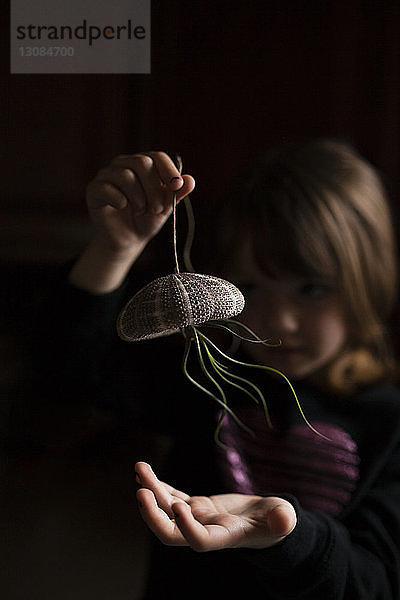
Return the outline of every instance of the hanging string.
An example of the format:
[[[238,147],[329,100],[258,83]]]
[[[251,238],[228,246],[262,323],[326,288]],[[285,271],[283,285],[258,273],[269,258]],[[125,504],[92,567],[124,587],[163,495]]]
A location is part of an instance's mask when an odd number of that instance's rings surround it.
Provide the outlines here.
[[[183,258],[186,269],[189,272],[195,272],[191,260],[191,250],[194,237],[195,227],[195,221],[192,207],[189,195],[187,195],[184,199],[185,206],[187,215],[188,227],[188,231],[184,248],[183,253]]]
[[[184,200],[188,223],[188,230],[183,253],[184,264],[187,272],[195,272],[191,261],[191,250],[194,237],[195,227],[195,221],[192,207],[189,195],[187,195]],[[177,239],[176,216],[176,209],[177,203],[176,198],[176,194],[174,194],[173,201],[173,240],[175,263],[175,273],[180,273],[177,250]],[[182,158],[177,153],[175,160],[180,176],[182,173]]]
[[[176,193],[174,193],[173,200],[173,242],[175,262],[175,273],[179,274],[180,272],[178,259],[177,248],[176,220],[176,208],[177,204],[176,197]],[[177,167],[181,176],[182,170],[182,162],[181,157],[177,154],[176,159]]]
[[[180,273],[178,261],[176,215],[177,199],[174,191],[173,198],[173,240],[176,274],[180,274],[179,278],[171,274],[154,280],[134,295],[119,315],[117,324],[119,337],[129,341],[144,340],[171,334],[180,330],[186,339],[183,366],[184,375],[198,388],[216,400],[223,410],[216,429],[215,435],[218,443],[218,435],[224,414],[228,413],[247,431],[251,431],[236,416],[228,405],[224,385],[228,385],[251,397],[257,404],[261,401],[268,424],[270,423],[266,402],[262,392],[251,380],[232,372],[234,366],[255,368],[279,375],[285,380],[294,396],[302,417],[313,432],[327,439],[312,426],[306,418],[291,383],[283,373],[271,367],[239,361],[221,350],[212,340],[199,330],[199,326],[216,327],[231,334],[235,340],[269,345],[266,341],[261,339],[244,324],[230,319],[243,311],[244,299],[241,293],[233,284],[213,276],[194,273],[190,258],[190,252],[194,234],[194,217],[188,196],[184,199],[189,223],[184,255],[186,268],[192,272]],[[188,371],[187,365],[192,345],[196,348],[201,370],[206,380],[204,386],[202,381],[197,381]],[[176,156],[177,169],[182,173],[182,161],[180,156]],[[251,337],[245,337],[236,331],[235,327],[246,331]]]

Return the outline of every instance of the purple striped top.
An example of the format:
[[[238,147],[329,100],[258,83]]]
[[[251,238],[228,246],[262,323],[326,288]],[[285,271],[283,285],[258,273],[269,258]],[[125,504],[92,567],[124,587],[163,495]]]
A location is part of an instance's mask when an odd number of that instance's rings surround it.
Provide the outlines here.
[[[233,492],[260,495],[286,493],[294,495],[305,509],[319,509],[333,516],[337,515],[348,503],[355,488],[359,475],[359,460],[356,443],[345,430],[337,426],[324,423],[312,423],[314,428],[329,439],[319,436],[304,423],[294,425],[284,433],[268,427],[257,408],[247,407],[236,411],[237,416],[255,432],[253,438],[228,415],[223,420],[220,436],[228,448],[219,450],[218,462],[225,485]]]

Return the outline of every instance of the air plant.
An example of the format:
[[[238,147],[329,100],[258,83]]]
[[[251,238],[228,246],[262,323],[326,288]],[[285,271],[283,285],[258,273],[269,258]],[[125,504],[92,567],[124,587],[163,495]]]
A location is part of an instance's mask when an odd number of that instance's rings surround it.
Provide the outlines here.
[[[203,392],[214,399],[222,407],[215,432],[215,439],[218,445],[224,445],[219,438],[219,433],[224,417],[228,414],[243,428],[250,434],[255,434],[242,422],[229,405],[226,388],[230,387],[237,390],[262,407],[267,424],[272,427],[270,416],[264,395],[260,388],[250,380],[234,372],[235,367],[246,367],[252,369],[260,369],[283,378],[288,385],[303,418],[309,427],[319,435],[306,418],[294,389],[288,378],[280,371],[268,366],[239,361],[222,351],[200,328],[204,326],[218,329],[244,341],[271,346],[267,341],[260,338],[246,325],[231,318],[241,313],[245,305],[245,300],[240,290],[230,282],[214,276],[190,272],[180,272],[177,255],[176,240],[176,196],[173,197],[173,235],[175,259],[175,272],[152,281],[135,294],[128,302],[119,315],[117,323],[118,334],[123,339],[130,342],[150,339],[181,332],[186,340],[182,363],[183,373],[188,380]],[[189,197],[185,197],[185,202],[189,223],[189,231],[184,252],[185,266],[193,271],[190,259],[190,247],[193,239],[194,223]],[[188,363],[194,348],[205,381],[197,380],[188,370]]]

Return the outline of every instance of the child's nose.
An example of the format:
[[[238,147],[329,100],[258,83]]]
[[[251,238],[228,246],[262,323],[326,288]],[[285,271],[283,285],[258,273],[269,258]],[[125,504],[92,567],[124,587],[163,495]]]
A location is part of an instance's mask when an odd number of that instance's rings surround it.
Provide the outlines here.
[[[289,303],[281,303],[275,307],[275,310],[271,312],[271,326],[278,335],[291,334],[295,333],[299,328],[299,316],[298,311],[295,306]]]

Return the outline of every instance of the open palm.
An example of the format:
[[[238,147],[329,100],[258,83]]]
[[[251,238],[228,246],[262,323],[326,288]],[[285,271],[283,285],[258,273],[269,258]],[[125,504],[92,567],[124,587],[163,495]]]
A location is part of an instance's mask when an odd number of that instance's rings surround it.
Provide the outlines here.
[[[292,531],[296,523],[296,516],[293,506],[283,498],[238,494],[224,494],[212,496],[190,496],[157,479],[148,463],[140,462],[136,464],[137,481],[143,486],[136,492],[142,517],[154,534],[166,545],[190,546],[196,551],[201,552],[226,548],[265,548],[276,544]]]

